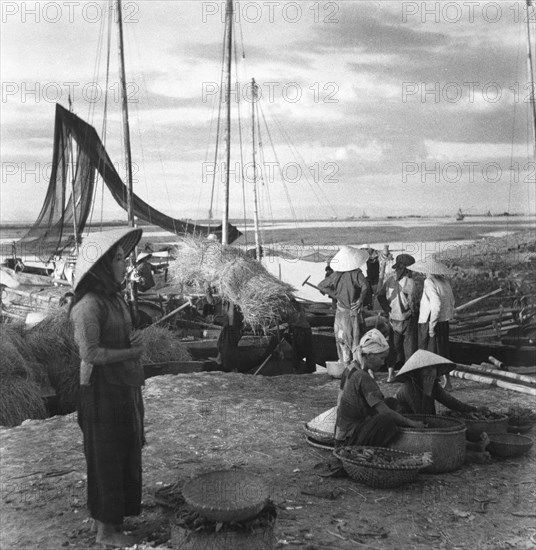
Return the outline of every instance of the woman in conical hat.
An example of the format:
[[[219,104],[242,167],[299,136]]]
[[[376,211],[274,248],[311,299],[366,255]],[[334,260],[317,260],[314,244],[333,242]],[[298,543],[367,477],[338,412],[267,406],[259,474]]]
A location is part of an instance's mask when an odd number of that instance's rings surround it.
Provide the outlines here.
[[[136,541],[122,533],[120,527],[125,516],[139,515],[141,511],[142,471],[141,454],[143,439],[143,406],[141,387],[144,383],[144,372],[139,360],[143,351],[141,334],[137,331],[133,332],[129,308],[120,292],[127,271],[126,260],[140,240],[142,230],[130,228],[92,234],[84,238],[78,256],[75,273],[74,296],[70,312],[81,360],[81,367],[78,421],[82,431],[87,468],[88,505],[91,517],[97,522],[97,543],[115,547],[132,546]]]
[[[389,350],[389,346],[384,336],[376,329],[372,329],[361,339],[358,350],[359,361],[352,361],[343,373],[338,401],[335,435],[336,446],[368,445],[385,447],[394,439],[398,432],[397,426],[416,427],[421,427],[423,424],[406,418],[391,408],[388,400],[393,398],[385,399],[372,374],[383,366]]]
[[[332,259],[330,264],[334,272],[319,283],[318,288],[326,294],[337,300],[334,329],[339,360],[348,365],[352,359],[357,359],[357,350],[360,338],[364,331],[364,323],[362,309],[370,293],[370,286],[361,269],[366,263],[369,256],[368,251],[346,246],[342,246]]]
[[[447,277],[453,275],[453,271],[440,262],[430,257],[408,266],[409,270],[426,275],[420,306],[420,310],[418,322],[418,348],[427,350],[446,358],[450,358],[449,345],[449,322],[454,316],[454,307],[455,301],[451,285]],[[446,388],[451,389],[450,376],[446,374]]]
[[[434,353],[424,350],[417,350],[406,362],[395,378],[395,382],[402,382],[403,386],[396,394],[398,405],[397,410],[402,414],[427,414],[432,415],[436,414],[435,401],[439,402],[449,409],[461,412],[474,412],[479,410],[478,408],[464,403],[455,398],[441,387],[439,383],[440,377],[454,369],[456,365],[449,360]]]

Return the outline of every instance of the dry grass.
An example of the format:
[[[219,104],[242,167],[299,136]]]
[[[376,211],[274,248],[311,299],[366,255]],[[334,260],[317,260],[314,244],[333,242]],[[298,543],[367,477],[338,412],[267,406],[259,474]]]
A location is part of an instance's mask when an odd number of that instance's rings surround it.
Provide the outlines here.
[[[59,412],[64,413],[75,411],[78,399],[79,377],[79,367],[80,361],[77,347],[74,340],[74,330],[65,307],[51,310],[45,319],[25,332],[25,341],[30,351],[43,366],[58,397]]]
[[[7,426],[14,426],[29,418],[43,418],[47,416],[38,381],[40,376],[39,369],[25,347],[19,327],[2,324],[0,330],[0,425]]]
[[[243,314],[245,323],[255,329],[265,330],[280,320],[286,311],[293,296],[293,287],[282,282],[272,275],[256,260],[247,256],[239,248],[223,247],[218,243],[192,237],[188,237],[178,243],[175,253],[175,259],[169,267],[172,283],[182,292],[204,293],[207,287],[215,288],[223,299],[230,301],[239,306]]]
[[[151,364],[170,361],[187,361],[191,360],[191,356],[184,344],[178,340],[172,332],[165,328],[157,326],[150,326],[142,331],[143,338],[144,350],[141,360],[142,364]]]

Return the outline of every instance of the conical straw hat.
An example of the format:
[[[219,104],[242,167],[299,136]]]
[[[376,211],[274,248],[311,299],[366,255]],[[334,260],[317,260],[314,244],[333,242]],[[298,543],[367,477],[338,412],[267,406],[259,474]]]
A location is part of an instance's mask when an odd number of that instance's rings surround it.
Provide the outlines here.
[[[452,276],[454,272],[442,263],[430,257],[423,260],[419,261],[407,267],[408,270],[417,272],[428,275],[435,275]]]
[[[332,268],[334,271],[341,272],[348,272],[360,268],[365,265],[369,257],[367,250],[358,249],[348,246],[342,246],[332,259],[330,263]]]
[[[456,364],[445,358],[434,353],[424,350],[417,350],[406,362],[404,365],[396,375],[395,381],[401,381],[399,377],[402,377],[408,373],[428,367],[437,366],[445,367],[437,374],[444,374],[456,368]]]
[[[120,245],[123,249],[126,257],[130,255],[139,241],[142,235],[142,230],[137,228],[123,228],[104,231],[87,235],[83,240],[79,251],[76,263],[74,289],[76,290],[80,283],[85,278],[96,263],[111,249],[116,245]]]
[[[325,411],[307,423],[307,426],[309,429],[333,434],[335,429],[337,413],[337,405]]]

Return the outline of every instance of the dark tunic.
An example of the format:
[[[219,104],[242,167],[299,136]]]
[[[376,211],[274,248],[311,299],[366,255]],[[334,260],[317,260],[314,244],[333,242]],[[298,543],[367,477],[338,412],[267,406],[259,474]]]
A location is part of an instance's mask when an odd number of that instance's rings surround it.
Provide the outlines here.
[[[78,413],[78,422],[83,433],[84,451],[87,463],[88,487],[88,505],[91,517],[104,523],[121,524],[124,516],[138,515],[141,511],[142,478],[141,455],[143,440],[143,419],[144,413],[141,388],[144,382],[143,370],[139,362],[128,358],[128,353],[121,354],[121,350],[128,350],[132,324],[128,307],[120,295],[104,296],[88,293],[74,306],[71,314],[75,330],[75,338],[83,362],[93,365],[89,385],[81,385]]]
[[[361,445],[386,446],[395,436],[397,432],[395,421],[390,415],[378,414],[374,408],[379,403],[384,401],[384,397],[377,384],[366,371],[355,367],[351,367],[344,372],[341,382],[342,393],[337,410],[336,433],[336,439],[337,445]]]
[[[423,392],[422,385],[418,377],[408,375],[403,384],[396,394],[396,398],[398,402],[399,410],[400,414],[427,414],[436,415],[435,401],[437,401],[446,407],[451,410],[462,412],[472,412],[476,410],[473,406],[463,403],[444,390],[439,383],[439,379],[436,379],[433,386],[431,397],[426,397]]]

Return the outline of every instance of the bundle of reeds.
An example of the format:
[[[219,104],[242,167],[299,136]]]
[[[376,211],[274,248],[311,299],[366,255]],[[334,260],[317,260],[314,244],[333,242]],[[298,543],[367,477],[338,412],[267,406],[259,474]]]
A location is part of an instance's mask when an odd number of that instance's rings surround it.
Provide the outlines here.
[[[15,426],[27,419],[37,419],[46,417],[46,409],[41,394],[40,387],[37,381],[39,372],[33,370],[34,362],[27,351],[23,356],[21,352],[24,348],[20,332],[9,325],[2,324],[0,330],[0,377],[1,381],[0,388],[0,425],[7,426]]]
[[[144,351],[140,361],[144,364],[151,364],[172,361],[191,361],[191,355],[185,346],[171,331],[166,328],[157,326],[150,326],[142,331]]]
[[[224,247],[216,242],[188,236],[179,242],[175,251],[175,260],[170,263],[169,270],[172,283],[185,292],[204,293],[207,288],[214,288],[223,299],[231,302],[240,307],[246,324],[252,328],[264,330],[280,320],[293,297],[293,288],[270,274],[258,261],[236,248]]]
[[[58,399],[58,412],[63,414],[73,412],[76,408],[78,399],[79,381],[79,371],[80,361],[77,347],[74,340],[74,330],[68,314],[67,308],[57,308],[49,311],[46,318],[26,331],[24,337],[27,347],[44,367],[49,378],[50,384],[56,392]]]

